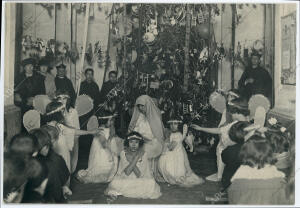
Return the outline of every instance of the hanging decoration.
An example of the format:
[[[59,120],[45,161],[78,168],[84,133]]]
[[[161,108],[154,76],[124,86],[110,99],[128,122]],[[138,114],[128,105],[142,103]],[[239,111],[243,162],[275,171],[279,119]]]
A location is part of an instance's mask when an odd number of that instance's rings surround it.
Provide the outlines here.
[[[165,113],[163,117],[166,118],[174,111],[180,115],[187,115],[188,122],[193,122],[201,124],[213,123],[212,126],[218,125],[208,118],[212,107],[209,104],[209,97],[214,89],[211,85],[209,75],[212,70],[216,70],[217,65],[220,60],[226,56],[226,51],[223,45],[215,42],[213,27],[212,23],[215,16],[220,15],[218,6],[212,4],[208,5],[200,4],[191,5],[191,21],[189,61],[189,75],[188,88],[187,92],[183,93],[182,85],[183,81],[183,71],[185,58],[186,4],[130,4],[126,6],[126,15],[128,24],[132,29],[129,34],[122,34],[120,25],[122,22],[124,7],[116,6],[111,15],[112,21],[110,26],[112,30],[113,42],[118,51],[118,55],[117,60],[123,60],[124,55],[128,56],[125,65],[119,63],[117,67],[126,67],[130,68],[132,74],[136,74],[136,79],[137,87],[141,93],[146,93],[154,96],[158,93],[160,97],[159,105]],[[128,100],[135,99],[133,92],[133,96],[128,96]],[[124,36],[127,41],[123,41]],[[198,137],[198,133],[193,134]],[[125,47],[126,53],[123,52]]]
[[[27,35],[22,38],[22,52],[25,57],[30,57],[34,58],[38,60],[43,57],[47,57],[55,65],[54,61],[61,62],[59,61],[77,63],[75,62],[79,59],[79,55],[78,50],[74,44],[71,48],[67,43],[58,41],[56,41],[53,39],[46,41],[40,38],[35,39],[35,40],[30,36]]]

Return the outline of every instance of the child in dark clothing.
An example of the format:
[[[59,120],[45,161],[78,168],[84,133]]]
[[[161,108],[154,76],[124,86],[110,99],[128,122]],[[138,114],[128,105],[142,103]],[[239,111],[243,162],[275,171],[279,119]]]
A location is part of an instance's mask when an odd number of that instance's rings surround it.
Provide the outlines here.
[[[44,197],[45,191],[48,181],[48,169],[46,165],[44,163],[37,159],[37,164],[33,167],[37,173],[35,176],[29,178],[25,188],[24,195],[22,201],[22,203],[45,203],[45,201]]]
[[[50,127],[44,127],[41,129],[37,129],[30,132],[38,138],[39,147],[39,151],[38,158],[41,162],[45,163],[48,168],[49,172],[48,183],[45,192],[45,202],[50,203],[64,203],[65,201],[64,195],[65,189],[64,187],[68,180],[70,175],[69,171],[63,158],[52,150],[51,136],[49,135],[52,134],[53,136],[53,132],[49,134],[46,130],[51,131]]]
[[[222,184],[225,189],[230,185],[230,180],[236,171],[240,166],[241,165],[241,161],[239,156],[240,150],[245,140],[245,136],[246,136],[248,132],[244,130],[246,127],[250,126],[250,122],[246,122],[240,121],[235,124],[230,128],[229,132],[229,136],[232,141],[237,143],[233,145],[228,147],[224,150],[223,151],[221,155],[223,163],[225,164],[225,167],[222,176]]]

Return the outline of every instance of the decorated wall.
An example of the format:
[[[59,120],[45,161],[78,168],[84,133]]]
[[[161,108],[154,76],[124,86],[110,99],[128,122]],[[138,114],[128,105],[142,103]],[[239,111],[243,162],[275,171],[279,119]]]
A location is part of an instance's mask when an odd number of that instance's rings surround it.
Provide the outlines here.
[[[258,41],[263,44],[264,38],[264,5],[260,4],[238,4],[236,7],[235,32],[235,51],[234,49],[236,60],[234,70],[234,87],[237,87],[238,82],[244,70],[245,66],[241,64],[240,60],[245,61],[245,58],[250,54],[255,42]],[[220,9],[222,7],[220,16],[216,19],[215,24],[215,29],[216,39],[218,43],[223,44],[226,51],[226,57],[220,61],[218,72],[218,81],[220,89],[228,90],[232,88],[231,85],[231,55],[230,51],[232,47],[232,8],[230,4],[219,5]]]
[[[289,65],[294,68],[293,73],[291,69],[287,77],[295,77],[296,73],[296,55],[292,56],[292,50],[296,51],[296,44],[291,44],[288,41],[289,49],[290,50],[286,50],[282,45],[284,29],[285,29],[283,19],[289,15],[292,15],[294,23],[296,22],[297,14],[296,15],[297,5],[292,3],[288,4],[280,4],[276,7],[275,14],[276,14],[275,19],[275,60],[274,77],[275,87],[274,91],[275,95],[275,101],[274,112],[289,118],[295,119],[296,103],[296,84],[286,82],[285,83],[283,79],[286,75],[282,73],[285,69],[285,65]],[[289,40],[293,39],[296,40],[296,36],[292,34],[292,30],[291,32]],[[284,52],[288,52],[288,56],[283,56]],[[292,27],[296,28],[296,23]]]
[[[50,40],[54,40],[53,44],[56,44],[57,53],[65,53],[63,62],[67,65],[67,75],[72,81],[75,87],[78,83],[79,78],[81,75],[80,58],[82,53],[85,19],[85,10],[86,8],[84,4],[40,4],[26,3],[22,5],[23,30],[24,44],[26,45],[26,38],[32,38],[33,42],[37,40],[42,44],[42,47],[50,44]],[[101,88],[103,81],[104,73],[106,66],[105,60],[109,42],[109,15],[111,11],[112,4],[91,3],[90,5],[86,49],[86,53],[90,56],[85,59],[83,68],[92,67],[95,72],[95,80]],[[115,63],[115,56],[112,51],[108,51],[111,57],[108,69],[113,71]],[[26,50],[26,46],[23,47],[22,58],[26,57],[30,55],[30,49]],[[43,53],[43,48],[39,53]],[[59,62],[62,60],[58,60],[55,62]]]

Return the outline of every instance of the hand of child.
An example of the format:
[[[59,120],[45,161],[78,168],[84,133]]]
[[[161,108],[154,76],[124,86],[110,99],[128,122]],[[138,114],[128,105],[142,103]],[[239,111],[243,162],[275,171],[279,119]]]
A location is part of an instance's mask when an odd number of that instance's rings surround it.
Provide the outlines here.
[[[170,151],[173,151],[177,145],[177,142],[173,141],[169,144],[169,146],[168,147]]]
[[[29,97],[27,100],[27,103],[25,103],[29,106],[33,106],[33,97]]]
[[[183,137],[185,137],[186,136],[188,131],[188,127],[187,124],[184,124],[183,127]]]
[[[71,196],[72,195],[72,191],[70,190],[68,186],[64,186],[62,187],[63,193],[64,198],[67,198],[67,196]]]
[[[245,85],[247,85],[249,83],[253,83],[254,81],[254,79],[252,78],[250,78],[245,81]]]
[[[14,98],[15,101],[18,102],[22,102],[22,99],[20,95],[21,94],[15,93]]]
[[[190,127],[197,130],[201,130],[201,127],[195,124],[191,124]]]
[[[90,134],[95,135],[93,136],[100,134],[101,130],[102,131],[104,130],[101,128],[97,128],[99,129],[92,130],[91,129]]]

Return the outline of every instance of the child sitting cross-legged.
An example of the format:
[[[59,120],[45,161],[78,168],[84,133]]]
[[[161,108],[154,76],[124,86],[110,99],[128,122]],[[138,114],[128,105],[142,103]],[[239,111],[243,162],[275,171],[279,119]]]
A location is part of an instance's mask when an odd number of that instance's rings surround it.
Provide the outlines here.
[[[286,188],[285,174],[277,169],[275,165],[275,161],[272,148],[268,139],[262,137],[257,135],[253,135],[242,146],[239,156],[242,162],[242,164],[231,179],[232,184],[229,186],[228,193],[229,204],[266,205],[271,205],[288,204],[288,202],[285,194]]]
[[[143,137],[137,132],[131,132],[127,137],[124,142],[125,149],[121,152],[120,156],[120,160],[117,173],[109,185],[105,193],[113,199],[120,195],[127,197],[133,198],[152,199],[156,199],[161,196],[160,187],[156,182],[151,172],[150,167],[149,160],[145,152],[143,147],[144,141]]]

